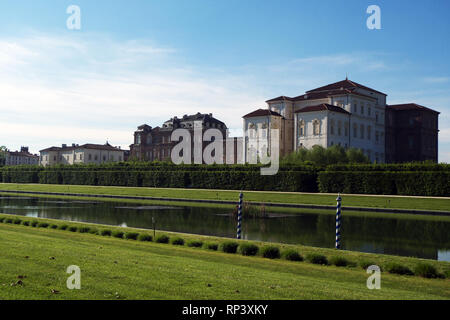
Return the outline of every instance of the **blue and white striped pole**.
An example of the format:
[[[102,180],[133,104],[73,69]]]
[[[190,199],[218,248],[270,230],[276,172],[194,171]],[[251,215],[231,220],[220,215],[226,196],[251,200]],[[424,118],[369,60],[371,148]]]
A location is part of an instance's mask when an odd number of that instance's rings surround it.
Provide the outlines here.
[[[243,194],[242,191],[239,195],[238,213],[238,217],[237,232],[237,239],[241,239],[241,232],[242,214],[242,208]]]
[[[336,220],[336,234],[335,247],[336,249],[340,249],[341,247],[340,240],[340,236],[341,218],[341,198],[339,193],[337,199],[337,203]]]

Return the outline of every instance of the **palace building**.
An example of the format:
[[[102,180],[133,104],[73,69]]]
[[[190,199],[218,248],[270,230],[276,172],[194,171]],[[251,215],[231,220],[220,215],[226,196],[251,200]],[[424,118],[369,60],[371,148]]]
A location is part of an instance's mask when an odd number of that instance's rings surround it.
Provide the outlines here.
[[[280,96],[266,101],[268,109],[259,109],[248,114],[243,117],[244,135],[244,150],[245,162],[249,162],[252,152],[259,154],[267,152],[270,142],[270,129],[279,129],[279,152],[281,157],[302,148],[310,148],[315,145],[319,145],[325,148],[335,145],[339,145],[345,148],[359,148],[373,162],[381,163],[431,160],[437,162],[438,112],[416,104],[392,105],[386,105],[387,94],[346,79],[341,81],[307,91],[305,94],[295,97]]]
[[[212,113],[206,114],[199,113],[192,115],[184,115],[182,118],[174,117],[164,122],[161,127],[152,128],[151,126],[145,124],[138,127],[134,134],[134,143],[130,145],[130,160],[151,161],[160,160],[158,161],[170,160],[172,148],[180,142],[171,140],[172,132],[178,128],[187,129],[193,137],[194,135],[194,129],[200,129],[202,134],[209,129],[216,129],[220,131],[223,138],[224,148],[224,156],[227,157],[226,141],[231,139],[232,150],[228,150],[228,156],[233,157],[230,161],[224,158],[223,162],[231,162],[236,163],[238,154],[242,149],[238,147],[238,139],[234,138],[228,138],[228,130],[225,123],[213,117]],[[201,140],[200,144],[202,152],[210,142]],[[192,150],[194,149],[194,141],[192,138]],[[195,161],[192,157],[192,163]],[[192,151],[191,154],[195,153]]]

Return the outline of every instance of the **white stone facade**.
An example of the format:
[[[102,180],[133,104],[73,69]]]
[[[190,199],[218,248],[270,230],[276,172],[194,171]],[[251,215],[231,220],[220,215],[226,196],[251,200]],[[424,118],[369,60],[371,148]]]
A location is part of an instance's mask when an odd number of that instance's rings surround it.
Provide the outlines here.
[[[40,164],[44,166],[59,164],[65,164],[69,165],[76,164],[98,164],[110,162],[120,162],[124,161],[124,151],[119,148],[113,147],[108,144],[102,145],[87,144],[81,146],[77,145],[73,145],[70,147],[63,145],[61,148],[57,147],[53,147],[46,149],[40,151]]]
[[[371,89],[346,79],[342,81],[309,91],[305,94],[294,98],[284,97],[284,96],[273,99],[267,101],[269,111],[277,114],[282,124],[281,131],[280,156],[302,148],[312,148],[315,144],[326,148],[335,145],[340,145],[346,148],[350,147],[360,149],[372,162],[385,163],[385,128],[386,94]],[[261,123],[266,121],[255,115],[262,114],[255,111],[244,117],[244,136],[246,140],[250,138],[247,131],[249,123]],[[248,147],[244,152],[248,153]]]

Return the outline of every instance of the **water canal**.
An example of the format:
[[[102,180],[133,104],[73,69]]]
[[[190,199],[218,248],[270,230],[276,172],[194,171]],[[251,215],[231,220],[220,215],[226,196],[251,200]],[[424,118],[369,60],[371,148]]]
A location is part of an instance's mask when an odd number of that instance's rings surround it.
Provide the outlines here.
[[[152,216],[156,222],[156,228],[162,230],[234,238],[236,233],[236,218],[229,214],[233,209],[208,207],[168,206],[106,201],[83,201],[49,198],[5,196],[0,196],[0,212],[25,216],[58,219],[63,220],[152,229]],[[393,215],[389,216],[351,215],[346,216],[344,211],[342,219],[342,249],[365,252],[382,253],[450,261],[450,219],[441,219],[397,218]],[[243,220],[243,235],[245,239],[306,245],[320,247],[334,247],[335,219],[334,215],[319,213],[289,212],[285,213],[278,211],[267,218],[247,218]]]

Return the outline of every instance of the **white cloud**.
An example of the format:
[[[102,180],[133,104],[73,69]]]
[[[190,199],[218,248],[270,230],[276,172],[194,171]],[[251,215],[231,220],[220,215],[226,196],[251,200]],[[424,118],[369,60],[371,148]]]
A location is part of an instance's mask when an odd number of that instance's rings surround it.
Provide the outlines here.
[[[138,125],[145,123],[155,126],[170,117],[199,112],[212,113],[233,129],[241,128],[242,115],[264,101],[264,97],[256,94],[246,82],[229,75],[220,74],[216,76],[207,70],[199,71],[179,64],[172,55],[177,51],[170,48],[160,48],[138,40],[122,42],[96,36],[81,39],[77,37],[70,39],[37,35],[23,39],[3,39],[0,43],[0,91],[2,95],[0,129],[0,141],[12,148],[17,148],[21,145],[29,145],[34,150],[62,143],[104,142],[108,138],[112,143],[127,147],[132,141],[132,134]]]
[[[444,83],[445,83],[449,82],[450,78],[448,77],[427,77],[423,79],[424,81],[425,82],[433,84]]]

